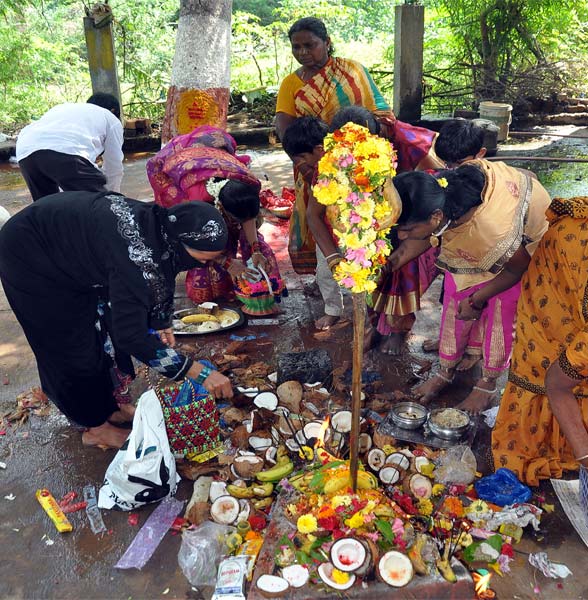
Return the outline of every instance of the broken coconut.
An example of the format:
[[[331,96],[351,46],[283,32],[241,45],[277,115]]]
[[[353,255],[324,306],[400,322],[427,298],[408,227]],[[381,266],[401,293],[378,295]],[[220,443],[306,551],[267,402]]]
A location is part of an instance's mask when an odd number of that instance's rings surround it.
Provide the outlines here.
[[[251,479],[264,468],[264,460],[257,456],[237,456],[233,462],[233,467],[236,474],[245,479]]]
[[[259,389],[255,387],[256,388],[247,388],[238,386],[237,389],[239,392],[250,398],[256,398],[256,397],[259,393]]]
[[[234,429],[234,430],[231,434],[230,439],[232,446],[241,449],[247,449],[249,442],[249,438],[250,432],[247,431],[246,425],[240,425]]]
[[[210,502],[214,502],[217,498],[224,495],[228,495],[226,489],[227,484],[223,481],[213,481],[210,486],[209,494],[209,498]]]
[[[402,587],[408,584],[412,579],[414,575],[414,571],[413,566],[410,560],[406,555],[396,551],[389,551],[380,558],[377,569],[378,575],[381,580],[387,584],[394,587]]]
[[[212,519],[219,524],[230,525],[237,521],[237,519],[241,510],[238,500],[229,495],[219,497],[211,504],[210,512]]]
[[[318,568],[318,573],[322,581],[331,588],[342,591],[350,588],[354,584],[356,577],[352,574],[347,574],[348,578],[346,581],[339,583],[333,579],[333,575],[332,575],[334,567],[330,562],[320,564]]]
[[[299,564],[294,564],[282,568],[282,576],[289,584],[292,588],[299,588],[304,586],[308,582],[310,574],[307,567]]]
[[[249,437],[249,444],[252,449],[256,452],[265,452],[269,447],[273,445],[273,441],[272,437],[270,433],[265,431],[254,431]]]
[[[290,585],[286,579],[278,576],[263,574],[258,579],[256,584],[259,591],[265,598],[275,598],[283,596],[289,591]]]
[[[364,454],[370,450],[372,446],[372,440],[371,436],[367,433],[361,433],[359,436],[359,448],[358,450],[360,454]]]
[[[432,485],[430,479],[416,472],[415,474],[409,475],[403,480],[403,485],[404,491],[409,493],[419,499],[429,499],[432,494]]]
[[[254,402],[255,406],[259,408],[264,408],[270,411],[274,411],[278,405],[278,398],[276,394],[272,392],[261,392],[255,397]]]
[[[402,473],[397,466],[391,465],[386,465],[378,471],[378,476],[382,482],[387,485],[392,485],[398,482],[401,478]]]
[[[404,454],[400,452],[394,452],[387,457],[386,462],[387,465],[397,466],[401,469],[405,471],[409,469],[410,465],[410,459]]]
[[[331,547],[330,554],[330,560],[334,567],[341,571],[348,572],[355,572],[363,566],[367,558],[367,549],[360,541],[349,537],[344,537],[335,541]]]
[[[386,460],[386,456],[383,450],[379,448],[372,448],[368,453],[367,457],[367,461],[368,465],[373,471],[378,472],[385,464]]]
[[[352,423],[352,415],[351,411],[343,410],[335,413],[332,417],[331,422],[331,426],[336,432],[341,433],[348,433],[351,431]]]
[[[282,383],[276,390],[280,405],[288,408],[291,412],[298,413],[300,412],[300,406],[303,394],[303,389],[301,384],[298,381],[293,380]]]

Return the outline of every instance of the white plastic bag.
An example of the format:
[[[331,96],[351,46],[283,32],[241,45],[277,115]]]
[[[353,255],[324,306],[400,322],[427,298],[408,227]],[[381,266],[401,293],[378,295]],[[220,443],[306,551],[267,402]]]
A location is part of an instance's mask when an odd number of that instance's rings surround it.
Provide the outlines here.
[[[163,414],[158,398],[153,390],[149,390],[140,397],[133,421],[133,427],[128,439],[117,453],[106,471],[104,483],[100,490],[98,504],[100,508],[113,509],[128,511],[175,494],[180,477],[176,473],[175,460],[169,446]]]

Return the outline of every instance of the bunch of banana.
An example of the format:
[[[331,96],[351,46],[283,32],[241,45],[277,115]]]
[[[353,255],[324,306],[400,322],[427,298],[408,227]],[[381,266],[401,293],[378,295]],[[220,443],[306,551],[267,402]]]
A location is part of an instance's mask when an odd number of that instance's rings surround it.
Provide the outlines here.
[[[351,476],[349,468],[342,468],[335,471],[332,476],[329,477],[324,486],[323,492],[329,495],[334,494],[347,487],[351,487]],[[358,471],[357,476],[357,489],[378,489],[378,481],[372,473],[364,471]]]
[[[253,484],[249,486],[239,486],[231,484],[227,485],[226,489],[229,494],[234,497],[240,499],[265,498],[271,495],[274,488],[273,483],[269,482],[262,484]]]
[[[191,324],[209,322],[209,321],[220,322],[216,316],[209,314],[192,314],[181,318],[181,321],[185,324]]]

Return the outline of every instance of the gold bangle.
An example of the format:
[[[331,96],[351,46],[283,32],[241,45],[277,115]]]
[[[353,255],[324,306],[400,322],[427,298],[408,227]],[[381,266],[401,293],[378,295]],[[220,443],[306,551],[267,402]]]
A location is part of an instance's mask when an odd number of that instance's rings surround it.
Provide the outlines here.
[[[576,461],[579,462],[583,460],[588,459],[588,454],[585,454],[585,455],[578,457],[575,458]]]

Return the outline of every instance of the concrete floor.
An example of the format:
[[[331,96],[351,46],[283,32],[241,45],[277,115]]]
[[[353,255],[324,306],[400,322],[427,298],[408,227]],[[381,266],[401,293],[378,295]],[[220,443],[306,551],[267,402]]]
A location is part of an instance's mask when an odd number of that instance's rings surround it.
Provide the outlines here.
[[[83,512],[70,515],[75,530],[68,534],[58,534],[34,498],[36,489],[48,487],[57,499],[72,490],[79,492],[86,483],[99,486],[114,452],[82,447],[79,434],[54,410],[49,417],[34,417],[23,426],[9,429],[0,436],[0,459],[7,467],[0,471],[0,598],[39,598],[198,598],[178,568],[177,557],[181,537],[167,534],[144,570],[118,571],[113,567],[153,509],[140,510],[138,527],[129,525],[126,514],[102,510],[108,534],[98,537],[93,534]],[[554,514],[545,515],[539,536],[527,533],[519,546],[512,574],[501,579],[495,575],[492,585],[500,598],[588,598],[588,582],[583,575],[586,549],[556,502],[550,484],[541,487],[556,507]],[[273,363],[280,352],[321,347],[328,349],[336,366],[350,360],[351,325],[347,325],[321,340],[315,339],[312,321],[321,314],[321,302],[302,294],[303,279],[293,273],[287,259],[285,223],[276,221],[265,224],[263,231],[277,253],[291,295],[283,301],[279,326],[266,327],[250,325],[236,333],[240,335],[267,333],[270,343],[253,343],[252,349],[261,359]],[[367,355],[365,368],[381,372],[385,390],[407,390],[417,381],[415,373],[428,357],[419,352],[422,340],[437,335],[440,311],[438,303],[439,284],[438,280],[428,294],[404,353],[398,358],[385,357],[374,350]],[[0,298],[0,388],[0,411],[11,405],[16,395],[38,383],[34,358],[2,292]],[[269,177],[268,184],[276,191],[291,184],[290,164],[281,151],[257,150],[253,167]],[[30,201],[17,168],[0,164],[0,204],[14,214]],[[135,155],[126,165],[123,192],[132,197],[149,199],[150,190],[145,173],[146,156]],[[547,551],[551,560],[565,563],[575,574],[559,585],[557,581],[547,579],[528,565],[525,552]],[[487,471],[489,429],[481,424],[475,444],[481,470]],[[196,340],[202,351],[211,354],[229,344],[228,333]],[[441,400],[454,402],[465,396],[470,379],[466,376],[448,389]],[[191,494],[191,482],[182,481],[177,498],[186,500]],[[177,290],[178,307],[187,302],[180,284]],[[350,298],[346,298],[346,318],[351,316]],[[523,149],[518,147],[512,151],[520,154]]]

